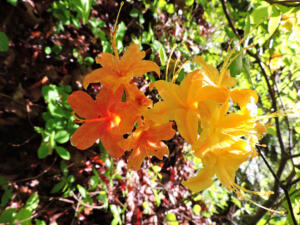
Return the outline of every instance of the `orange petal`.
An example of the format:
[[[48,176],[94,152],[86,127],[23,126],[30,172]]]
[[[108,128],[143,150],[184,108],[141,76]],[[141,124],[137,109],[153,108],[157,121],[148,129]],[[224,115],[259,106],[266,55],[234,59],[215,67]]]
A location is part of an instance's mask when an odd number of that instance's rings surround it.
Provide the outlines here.
[[[134,64],[139,61],[145,57],[145,52],[139,50],[139,46],[136,44],[131,44],[126,51],[125,51],[123,56],[122,57],[121,61],[124,65],[122,66],[125,66],[125,70],[128,70],[128,66],[130,66]],[[127,69],[126,67],[127,65]]]
[[[74,91],[69,97],[68,95],[67,101],[68,103],[76,113],[80,116],[84,118],[95,118],[99,116],[99,111],[95,102],[92,98],[91,96],[90,96],[86,93],[82,91]]]
[[[119,142],[123,140],[123,135],[121,134],[116,134],[106,133],[102,135],[101,136],[101,142],[106,150],[109,154],[117,159],[121,157],[124,154],[125,150],[119,146]]]
[[[135,148],[137,149],[134,149],[128,158],[128,162],[127,164],[128,168],[132,169],[133,170],[138,170],[140,168],[145,157],[145,153],[143,152],[142,151],[140,148]]]
[[[104,66],[106,70],[110,70],[115,71],[116,68],[118,67],[119,59],[115,56],[109,53],[101,53],[100,57],[97,57],[96,59],[96,63],[101,64],[103,68]]]
[[[71,141],[70,139],[72,145],[81,150],[84,150],[92,146],[95,142],[99,138],[102,131],[104,129],[103,126],[104,123],[98,123],[85,123],[78,128],[73,134],[71,137]]]
[[[112,86],[117,80],[118,76],[116,73],[116,72],[109,70],[106,68],[100,68],[95,70],[94,70],[90,73],[86,75],[83,81],[83,85],[85,89],[87,88],[90,83],[99,83],[99,82],[104,86]],[[117,86],[115,85],[113,85],[113,86]]]
[[[163,124],[161,125],[151,126],[149,130],[148,129],[149,137],[150,139],[157,140],[168,140],[172,138],[175,134],[175,130],[173,129],[172,128],[172,122],[168,122],[170,123]]]
[[[169,155],[169,150],[167,145],[160,141],[156,143],[152,142],[148,142],[149,148],[146,152],[147,152],[147,156],[155,156],[159,159],[162,160],[164,155]]]

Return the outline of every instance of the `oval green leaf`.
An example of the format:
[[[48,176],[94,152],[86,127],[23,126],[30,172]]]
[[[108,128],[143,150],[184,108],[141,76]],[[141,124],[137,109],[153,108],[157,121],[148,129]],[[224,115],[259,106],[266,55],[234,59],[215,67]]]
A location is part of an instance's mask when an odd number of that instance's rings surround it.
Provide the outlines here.
[[[9,48],[9,40],[5,33],[1,32],[0,33],[0,51],[3,51],[4,52],[8,50]]]
[[[58,154],[61,158],[65,160],[69,160],[70,158],[70,153],[64,148],[60,146],[56,146],[55,149]]]

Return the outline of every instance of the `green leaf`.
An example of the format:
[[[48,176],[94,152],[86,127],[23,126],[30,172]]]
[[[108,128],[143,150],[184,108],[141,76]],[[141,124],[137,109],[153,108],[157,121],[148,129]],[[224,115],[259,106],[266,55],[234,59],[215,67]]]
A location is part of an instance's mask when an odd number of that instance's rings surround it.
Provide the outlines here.
[[[57,45],[57,44],[53,46],[52,49],[55,54],[59,54],[62,50],[62,46],[61,45]]]
[[[54,185],[55,186],[51,189],[50,193],[53,194],[59,192],[66,184],[66,183],[64,180],[60,182]]]
[[[200,216],[201,210],[201,206],[199,204],[195,204],[193,207],[193,213],[198,216]]]
[[[138,9],[134,8],[129,12],[129,15],[134,18],[137,18],[138,17],[138,13],[139,13]]]
[[[83,198],[86,198],[87,196],[87,192],[85,188],[78,184],[77,187],[78,190],[80,194]]]
[[[55,134],[55,141],[61,144],[65,143],[69,140],[70,136],[70,135],[67,131],[63,130],[59,131]]]
[[[38,206],[39,202],[39,197],[37,193],[33,193],[26,202],[25,207],[27,209],[31,211],[35,210]]]
[[[161,46],[159,50],[159,54],[160,60],[162,66],[165,66],[167,57],[163,46]]]
[[[179,224],[177,220],[176,215],[173,213],[167,213],[166,218],[166,219],[168,223],[168,225],[178,225]]]
[[[2,213],[0,216],[0,223],[13,223],[15,220],[17,213],[17,209],[13,208],[8,208],[10,209],[7,209],[3,212]]]
[[[167,3],[166,0],[159,0],[158,3],[158,7],[162,9]]]
[[[166,5],[166,10],[169,14],[173,14],[175,11],[175,9],[174,4],[170,3]]]
[[[239,74],[244,71],[243,63],[243,59],[242,54],[238,53],[240,55],[230,64],[229,68],[230,70],[230,74],[233,76],[235,76]]]
[[[1,198],[1,207],[7,206],[6,205],[11,199],[13,195],[12,190],[12,188],[8,187],[6,187],[3,194]]]
[[[21,210],[17,213],[17,214],[16,218],[18,222],[22,225],[30,225],[31,223],[32,211],[31,211],[26,208],[25,208]]]
[[[51,55],[52,50],[50,46],[46,46],[44,50],[45,54],[49,55],[50,53]]]
[[[38,149],[38,157],[39,159],[43,159],[47,157],[50,153],[50,150],[48,145],[44,143],[44,144],[41,145]]]
[[[256,25],[263,22],[267,19],[269,14],[268,15],[269,11],[269,7],[265,6],[261,6],[255,9],[254,10],[251,14],[250,16],[251,22],[255,25]]]
[[[91,9],[92,4],[92,0],[73,0],[71,1],[73,9],[73,10],[77,12],[82,18],[83,22],[83,24],[86,24],[88,21]]]
[[[7,2],[14,6],[17,6],[18,2],[18,0],[7,0]]]
[[[87,65],[92,65],[94,63],[94,59],[92,57],[88,56],[87,58],[86,56],[84,60]]]
[[[281,18],[280,13],[278,13],[278,11],[273,5],[272,7],[272,16],[269,21],[268,24],[268,34],[270,37],[274,33],[278,26],[280,22]]]
[[[35,225],[46,225],[46,222],[42,220],[37,219],[33,220],[35,221]]]
[[[4,52],[8,50],[9,48],[9,40],[5,33],[1,32],[0,33],[0,52],[2,51]]]
[[[64,148],[60,146],[55,146],[55,149],[58,154],[61,158],[65,160],[69,160],[70,158],[70,153]]]
[[[185,3],[186,6],[192,6],[194,2],[194,0],[186,0]]]
[[[245,35],[248,35],[250,31],[251,24],[250,20],[250,16],[248,15],[246,19],[245,25],[244,29]]]

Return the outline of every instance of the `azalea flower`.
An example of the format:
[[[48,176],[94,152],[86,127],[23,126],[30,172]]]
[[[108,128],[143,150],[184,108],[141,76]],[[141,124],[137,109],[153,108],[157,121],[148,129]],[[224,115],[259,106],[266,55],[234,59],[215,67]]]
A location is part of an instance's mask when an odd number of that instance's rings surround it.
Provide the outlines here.
[[[213,86],[203,86],[203,77],[200,71],[196,69],[196,71],[189,73],[183,80],[180,85],[160,80],[155,82],[152,86],[156,87],[163,101],[156,103],[152,109],[148,111],[148,117],[151,117],[152,119],[161,123],[165,123],[171,120],[175,120],[178,128],[178,130],[182,137],[192,144],[197,140],[198,130],[198,123],[200,116],[198,109],[198,105],[203,101],[210,99],[215,102],[220,103],[225,102],[228,97],[228,93],[227,89]]]
[[[133,76],[140,76],[148,72],[153,71],[160,75],[160,69],[158,65],[152,61],[144,60],[142,59],[146,56],[144,51],[139,51],[139,48],[137,44],[131,44],[120,60],[116,50],[114,55],[108,53],[104,53],[98,58],[96,60],[97,63],[102,65],[102,68],[97,69],[93,71],[85,77],[83,83],[86,89],[90,83],[95,83],[100,82],[104,86],[114,91],[119,87],[123,86],[126,90]]]
[[[195,156],[201,157],[202,154],[215,148],[226,147],[236,141],[242,140],[251,144],[254,153],[255,151],[255,146],[262,134],[265,130],[262,124],[256,121],[257,109],[256,104],[258,97],[255,91],[248,90],[244,89],[245,90],[234,90],[229,93],[233,101],[237,103],[241,109],[238,113],[228,113],[229,105],[228,101],[222,105],[218,105],[217,103],[210,101],[206,101],[199,104],[199,112],[201,116],[201,127],[202,131],[199,138],[193,146]]]
[[[94,100],[86,93],[82,91],[75,91],[69,96],[67,100],[69,104],[80,118],[78,118],[77,122],[82,124],[71,137],[71,144],[77,148],[83,150],[90,147],[100,138],[103,145],[109,154],[117,158],[121,156],[124,152],[124,151],[117,143],[123,139],[123,134],[124,134],[132,130],[134,123],[137,119],[134,108],[130,105],[121,101],[123,91],[121,87],[113,94],[110,90],[103,88],[98,95],[96,100]]]
[[[204,168],[200,170],[198,174],[194,177],[182,182],[182,184],[190,189],[191,191],[196,192],[202,191],[212,185],[213,181],[213,177],[215,174],[224,187],[229,191],[233,191],[240,195],[240,190],[246,191],[242,187],[238,186],[234,181],[236,171],[243,162],[247,161],[250,157],[254,157],[251,147],[249,144],[241,140],[240,140],[227,147],[221,148],[217,148],[212,151],[206,152],[201,158]]]
[[[140,167],[145,157],[154,156],[162,160],[164,155],[169,155],[169,151],[167,145],[160,140],[169,140],[174,136],[175,132],[172,128],[172,123],[170,122],[163,124],[158,124],[146,119],[144,123],[140,122],[136,130],[126,139],[120,142],[119,145],[124,149],[129,150],[133,150],[130,155],[128,159],[128,167],[134,170],[138,170]]]
[[[223,87],[227,88],[231,87],[236,83],[236,79],[231,77],[230,74],[229,70],[226,67],[227,62],[229,59],[227,58],[224,63],[225,66],[223,66],[220,73],[219,72],[217,69],[210,65],[205,62],[202,56],[196,56],[193,61],[202,66],[201,74],[202,73],[204,77],[203,79],[204,81],[205,82],[210,85]]]
[[[134,85],[130,85],[128,89],[127,87],[126,97],[126,101],[127,103],[132,105],[138,113],[140,115],[142,115],[144,111],[148,109],[152,104],[152,101],[146,97],[144,93],[138,89],[138,87]]]

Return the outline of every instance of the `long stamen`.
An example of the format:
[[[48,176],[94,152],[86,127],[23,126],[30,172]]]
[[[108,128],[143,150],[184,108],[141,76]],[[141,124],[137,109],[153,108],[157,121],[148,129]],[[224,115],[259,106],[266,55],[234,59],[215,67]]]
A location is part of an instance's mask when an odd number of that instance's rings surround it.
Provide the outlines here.
[[[118,58],[119,58],[119,56],[116,44],[116,33],[118,21],[121,10],[124,4],[124,2],[121,2],[119,10],[117,16],[113,29],[112,34],[112,44],[115,56]]]
[[[166,69],[166,75],[165,80],[168,81],[168,72],[169,66],[171,59],[172,56],[174,51],[177,46],[175,43],[170,53],[167,64]]]

